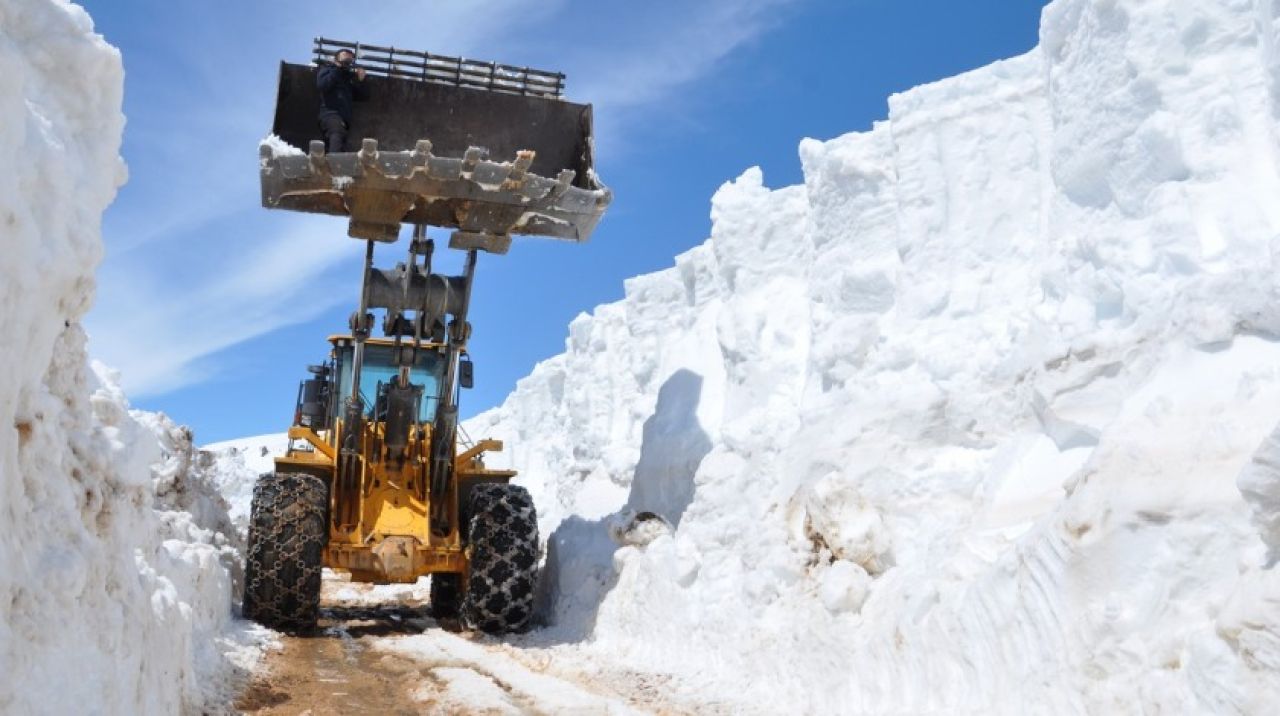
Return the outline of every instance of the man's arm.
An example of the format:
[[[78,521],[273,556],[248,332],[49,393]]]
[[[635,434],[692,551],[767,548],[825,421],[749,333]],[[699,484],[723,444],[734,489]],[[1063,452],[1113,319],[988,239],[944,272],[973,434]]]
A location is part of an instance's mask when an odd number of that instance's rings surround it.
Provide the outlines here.
[[[333,65],[324,65],[319,70],[316,77],[317,84],[317,88],[322,92],[329,90],[336,81],[338,77],[339,69]]]
[[[369,89],[368,85],[365,81],[366,71],[362,68],[357,68],[354,72],[354,76],[351,84],[352,88],[353,100],[362,101],[369,99]]]

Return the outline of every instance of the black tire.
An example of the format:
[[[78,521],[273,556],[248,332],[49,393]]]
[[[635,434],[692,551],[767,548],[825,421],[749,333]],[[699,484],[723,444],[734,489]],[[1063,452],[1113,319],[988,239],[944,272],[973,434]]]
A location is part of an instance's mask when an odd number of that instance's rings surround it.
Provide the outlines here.
[[[505,484],[481,484],[474,487],[470,494],[468,532],[471,551],[468,583],[462,606],[463,621],[470,627],[491,633],[519,632],[528,628],[533,613],[538,557],[538,533],[535,507],[529,493],[522,487]]]
[[[430,615],[437,620],[444,619],[457,619],[460,613],[461,601],[461,575],[452,573],[435,573],[430,576],[430,601],[429,605]]]
[[[326,484],[318,477],[302,474],[280,474],[268,473],[259,478],[254,488],[249,529],[242,611],[244,616],[270,628],[288,632],[303,632],[315,630],[319,613],[322,555],[327,539],[328,490]]]

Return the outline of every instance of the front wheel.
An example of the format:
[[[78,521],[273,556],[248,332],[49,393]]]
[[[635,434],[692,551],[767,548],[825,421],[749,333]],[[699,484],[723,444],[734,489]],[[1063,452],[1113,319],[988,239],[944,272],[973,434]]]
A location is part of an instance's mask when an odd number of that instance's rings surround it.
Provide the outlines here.
[[[242,610],[245,617],[271,628],[289,632],[302,632],[314,629],[318,620],[323,550],[328,537],[327,524],[328,491],[326,484],[316,476],[289,473],[282,474],[269,473],[262,476],[255,485],[251,509]]]
[[[539,551],[536,511],[531,497],[524,487],[507,484],[492,483],[477,485],[471,491],[469,505],[470,574],[462,606],[462,617],[469,627],[492,633],[519,632],[527,629],[532,617]]]

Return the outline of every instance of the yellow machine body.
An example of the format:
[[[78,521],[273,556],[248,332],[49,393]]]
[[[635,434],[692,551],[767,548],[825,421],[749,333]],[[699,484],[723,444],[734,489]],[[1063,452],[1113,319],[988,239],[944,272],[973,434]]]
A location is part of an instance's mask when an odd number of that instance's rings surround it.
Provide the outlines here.
[[[517,472],[485,468],[483,454],[502,450],[501,441],[484,439],[472,446],[455,446],[454,478],[444,495],[450,528],[444,535],[432,529],[429,490],[433,432],[431,422],[419,422],[410,433],[407,449],[399,457],[389,457],[385,448],[384,421],[366,420],[359,441],[359,486],[354,495],[357,505],[342,505],[343,491],[334,489],[338,472],[339,446],[343,444],[344,426],[340,418],[333,421],[333,428],[317,430],[297,424],[288,431],[289,449],[275,460],[276,473],[305,473],[321,478],[330,486],[329,539],[323,555],[323,566],[350,573],[353,580],[378,584],[415,582],[421,576],[440,572],[467,574],[467,556],[460,534],[459,506],[473,484],[509,481]],[[367,345],[393,346],[390,339],[368,338]],[[332,336],[335,348],[351,336]],[[337,517],[344,514],[354,516],[347,521]],[[428,349],[438,348],[439,344],[427,344]]]

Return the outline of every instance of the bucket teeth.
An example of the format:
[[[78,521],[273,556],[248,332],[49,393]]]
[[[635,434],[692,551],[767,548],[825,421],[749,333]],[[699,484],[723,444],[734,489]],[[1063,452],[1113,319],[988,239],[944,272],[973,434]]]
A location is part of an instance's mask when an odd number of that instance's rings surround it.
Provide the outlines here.
[[[512,174],[513,179],[517,176],[522,177],[526,174],[533,162],[536,156],[536,152],[529,150],[518,151]]]
[[[485,148],[472,146],[461,156],[436,156],[432,142],[421,138],[407,150],[380,150],[378,141],[367,137],[356,152],[327,153],[322,141],[307,142],[305,153],[275,155],[269,146],[261,150],[261,176],[264,206],[349,217],[350,236],[384,242],[397,240],[402,222],[461,229],[463,233],[453,243],[495,253],[506,252],[513,234],[544,236],[578,242],[585,241],[597,224],[611,195],[592,175],[587,186],[576,186],[580,174],[567,168],[550,177],[538,175],[535,168],[541,156],[532,150],[520,151],[507,161],[493,161]]]
[[[528,171],[534,160],[536,153],[530,150],[523,150],[517,153],[517,157],[514,163],[512,164],[507,176],[502,185],[504,190],[509,191],[518,191],[523,187]]]
[[[462,165],[462,172],[467,173],[472,172],[481,161],[487,158],[488,154],[488,150],[481,147],[472,146],[468,148],[464,154]]]
[[[556,179],[556,183],[548,192],[543,201],[550,203],[567,193],[576,177],[576,171],[564,168],[558,175]]]
[[[326,174],[330,171],[328,158],[325,153],[325,145],[321,140],[310,141],[308,157],[311,172],[315,174]]]
[[[378,158],[378,140],[371,138],[364,138],[358,156],[362,164],[372,167]]]

